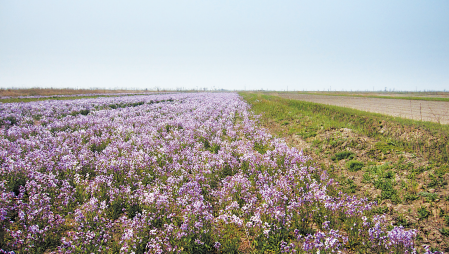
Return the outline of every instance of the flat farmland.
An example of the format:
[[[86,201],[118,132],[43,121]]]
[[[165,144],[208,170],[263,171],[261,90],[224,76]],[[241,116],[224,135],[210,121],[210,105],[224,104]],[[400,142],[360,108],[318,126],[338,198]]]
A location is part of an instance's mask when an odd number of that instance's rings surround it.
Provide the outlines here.
[[[415,241],[419,231],[398,224],[392,225],[392,219],[371,200],[340,191],[337,183],[324,169],[318,168],[313,160],[298,149],[289,147],[283,139],[274,137],[258,124],[260,116],[253,113],[248,103],[236,93],[177,93],[169,94],[89,98],[71,100],[49,100],[0,104],[0,253],[262,253],[410,253],[422,249]]]
[[[406,100],[402,99],[393,99],[373,98],[361,97],[339,96],[320,95],[300,94],[296,94],[280,93],[279,96],[289,99],[293,99],[317,103],[351,108],[371,112],[416,120],[436,122],[443,124],[449,124],[449,102],[443,101]]]

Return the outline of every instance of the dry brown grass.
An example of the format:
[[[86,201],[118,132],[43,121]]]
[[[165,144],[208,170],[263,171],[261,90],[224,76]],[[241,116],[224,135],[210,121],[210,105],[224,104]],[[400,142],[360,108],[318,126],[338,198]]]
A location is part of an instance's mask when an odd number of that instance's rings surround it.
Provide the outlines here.
[[[99,94],[116,93],[145,92],[142,90],[123,90],[101,89],[76,89],[66,88],[62,89],[54,88],[38,88],[16,89],[10,89],[12,88],[6,89],[0,88],[0,97],[6,97],[29,96],[42,96],[63,95],[67,95],[90,94]]]

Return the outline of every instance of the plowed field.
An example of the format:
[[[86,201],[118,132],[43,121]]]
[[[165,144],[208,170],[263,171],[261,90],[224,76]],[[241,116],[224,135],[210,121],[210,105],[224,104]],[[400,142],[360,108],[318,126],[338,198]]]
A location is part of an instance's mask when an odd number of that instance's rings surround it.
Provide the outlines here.
[[[315,95],[301,94],[279,94],[279,96],[290,99],[294,99],[311,102],[346,107],[371,112],[379,113],[399,117],[407,118],[415,120],[438,122],[442,124],[449,124],[449,102],[441,101],[429,101],[413,100],[393,99],[371,98],[340,96]]]

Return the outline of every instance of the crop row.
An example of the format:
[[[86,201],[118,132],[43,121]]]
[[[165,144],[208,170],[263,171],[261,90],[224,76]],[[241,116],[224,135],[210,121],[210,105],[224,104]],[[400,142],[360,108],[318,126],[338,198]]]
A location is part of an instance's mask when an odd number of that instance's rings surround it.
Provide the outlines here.
[[[2,121],[0,141],[0,252],[31,253],[53,252],[70,253],[114,252],[127,253],[199,253],[272,252],[327,253],[356,250],[364,252],[413,252],[416,231],[390,226],[383,216],[371,216],[372,203],[336,191],[336,182],[329,178],[326,172],[312,166],[312,162],[298,150],[288,147],[283,140],[274,138],[257,126],[257,116],[252,115],[247,104],[236,94],[205,94],[181,94],[104,98],[67,101],[49,101],[0,105]]]

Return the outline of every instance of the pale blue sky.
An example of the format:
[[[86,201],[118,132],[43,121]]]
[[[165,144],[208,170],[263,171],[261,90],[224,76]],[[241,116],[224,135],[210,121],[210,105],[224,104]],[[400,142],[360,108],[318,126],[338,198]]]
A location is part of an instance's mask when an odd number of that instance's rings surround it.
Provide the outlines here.
[[[385,88],[399,90],[449,90],[449,1],[272,1],[216,0],[106,1],[62,1],[34,0],[26,1],[0,0],[0,88],[12,87],[147,88],[194,88],[198,87],[238,89],[311,90],[369,90]]]

